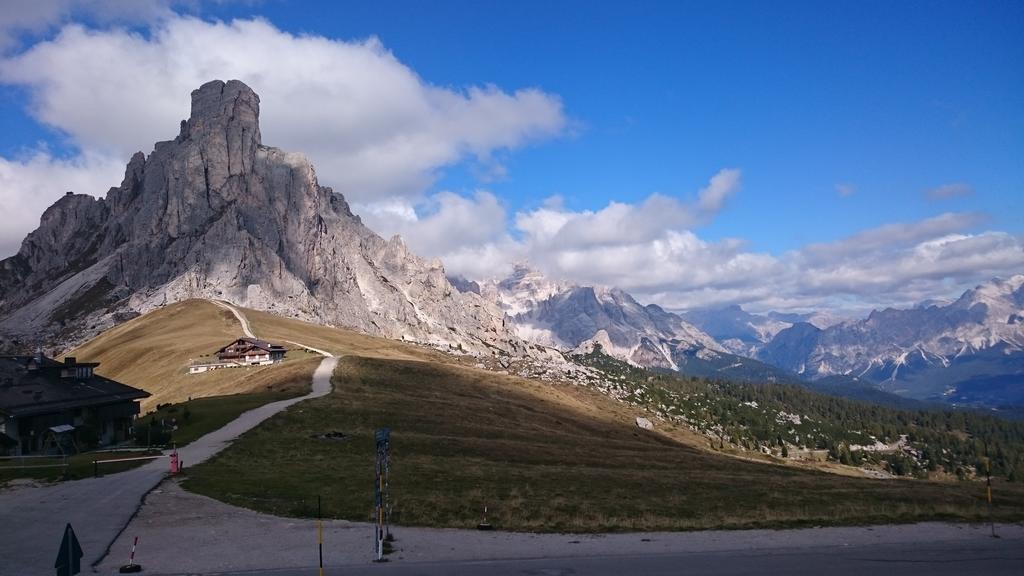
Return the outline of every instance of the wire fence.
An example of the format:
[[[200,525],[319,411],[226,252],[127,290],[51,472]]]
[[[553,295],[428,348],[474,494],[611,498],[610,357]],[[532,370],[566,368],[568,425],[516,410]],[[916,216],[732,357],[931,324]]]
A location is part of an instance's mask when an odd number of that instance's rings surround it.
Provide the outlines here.
[[[51,468],[68,467],[68,457],[65,455],[20,455],[18,456],[6,456],[0,457],[0,471]]]

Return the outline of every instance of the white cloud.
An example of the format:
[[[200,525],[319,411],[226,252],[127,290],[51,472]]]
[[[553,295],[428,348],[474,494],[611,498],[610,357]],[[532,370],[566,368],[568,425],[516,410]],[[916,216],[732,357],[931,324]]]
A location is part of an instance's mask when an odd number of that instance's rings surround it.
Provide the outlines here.
[[[507,93],[494,86],[474,86],[462,91],[428,85],[374,39],[348,43],[315,36],[293,36],[262,20],[239,20],[226,24],[178,16],[155,28],[149,38],[120,29],[97,31],[74,25],[66,26],[54,40],[38,44],[26,52],[0,62],[0,81],[31,88],[34,117],[63,131],[84,148],[103,148],[127,156],[139,149],[149,151],[154,141],[174,137],[179,120],[188,116],[189,93],[207,80],[237,78],[247,83],[262,97],[261,126],[265,143],[309,154],[323,180],[356,202],[393,195],[416,196],[431,182],[437,169],[471,157],[489,158],[492,151],[517,147],[531,140],[558,134],[566,124],[559,98],[534,88]]]
[[[943,200],[958,197],[967,196],[973,194],[974,190],[971,185],[963,182],[946,183],[939,186],[925,191],[926,197],[932,200]]]
[[[1024,272],[1024,239],[999,231],[968,232],[985,221],[974,213],[947,213],[919,221],[884,225],[828,243],[814,244],[780,255],[750,251],[741,239],[707,241],[688,228],[701,204],[700,195],[689,205],[657,194],[635,204],[615,202],[597,211],[571,211],[555,198],[540,207],[515,213],[510,220],[500,202],[487,192],[468,198],[446,193],[435,199],[428,216],[388,224],[384,218],[372,221],[379,227],[404,234],[413,250],[444,261],[449,272],[474,279],[499,278],[508,272],[512,262],[525,259],[551,277],[583,284],[617,286],[633,293],[640,301],[656,303],[674,310],[739,303],[753,310],[824,310],[858,312],[878,306],[908,306],[927,298],[949,297],[982,280]]]
[[[981,213],[945,213],[916,222],[888,224],[860,232],[835,242],[806,245],[801,251],[801,258],[808,267],[827,265],[829,262],[848,261],[859,258],[876,259],[904,250],[919,243],[970,228],[983,222],[987,218]]]
[[[698,192],[696,200],[687,203],[661,194],[652,194],[639,204],[612,202],[601,210],[573,212],[563,208],[558,204],[551,204],[529,212],[516,214],[516,227],[527,235],[528,241],[540,245],[553,245],[562,248],[590,248],[603,245],[616,246],[626,243],[639,243],[651,241],[661,236],[665,231],[689,228],[712,217],[722,209],[726,200],[740,188],[740,171],[726,168],[713,176],[707,186]]]
[[[419,214],[411,204],[397,205],[393,203],[367,205],[363,211],[358,205],[353,207],[371,229],[386,237],[396,234],[401,235],[407,244],[423,255],[436,256],[452,254],[467,246],[480,246],[502,240],[506,230],[506,212],[497,197],[487,191],[477,191],[471,199],[448,191],[435,194],[419,206]]]
[[[87,17],[94,21],[107,24],[149,24],[174,15],[172,8],[198,8],[196,0],[32,0],[19,2],[11,1],[6,3],[0,14],[0,52],[16,47],[21,36],[38,37],[78,17]]]
[[[189,110],[189,93],[208,80],[237,78],[249,84],[262,98],[261,126],[264,143],[308,154],[323,184],[332,187],[356,204],[415,202],[443,168],[473,158],[497,176],[504,170],[494,159],[499,152],[562,133],[567,123],[559,98],[532,87],[509,92],[490,85],[456,89],[431,85],[394,57],[376,38],[351,43],[314,36],[289,34],[260,19],[213,22],[173,15],[161,19],[145,35],[118,28],[95,30],[71,23],[51,40],[41,42],[19,54],[0,59],[0,82],[29,89],[32,116],[64,133],[86,155],[121,158],[123,166],[135,150],[150,151],[155,141],[173,138]],[[27,184],[24,194],[36,194],[51,184],[45,181]],[[100,195],[119,178],[91,189],[75,191]],[[52,189],[49,198],[54,201],[64,190]],[[21,236],[34,226],[18,225]]]
[[[725,201],[740,188],[740,171],[735,169],[725,169],[716,174],[705,188],[700,191],[698,197],[698,207],[707,214],[715,214],[723,208]]]

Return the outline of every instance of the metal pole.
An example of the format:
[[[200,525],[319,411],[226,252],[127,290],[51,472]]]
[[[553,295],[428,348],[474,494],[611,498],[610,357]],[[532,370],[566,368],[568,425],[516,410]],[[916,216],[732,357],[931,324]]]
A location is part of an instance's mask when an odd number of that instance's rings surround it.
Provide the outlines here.
[[[384,492],[383,509],[385,529],[385,538],[389,540],[391,536],[390,531],[390,489],[389,485],[390,467],[390,441],[388,437],[385,442],[384,449]]]
[[[322,524],[321,501],[321,497],[318,493],[317,503],[318,501],[318,536],[319,558],[319,576],[323,576],[323,537]]]
[[[72,538],[69,537],[65,539],[68,541],[67,548],[67,556],[68,560],[67,565],[67,576],[73,576],[73,563],[74,565],[73,551]]]
[[[991,474],[991,462],[990,458],[986,457],[987,491],[988,512],[990,517],[991,535],[992,537],[996,537],[993,512],[992,501]]]
[[[380,491],[381,497],[378,503],[378,561],[383,558],[383,541],[384,536],[383,527],[383,475],[379,474],[378,490]]]

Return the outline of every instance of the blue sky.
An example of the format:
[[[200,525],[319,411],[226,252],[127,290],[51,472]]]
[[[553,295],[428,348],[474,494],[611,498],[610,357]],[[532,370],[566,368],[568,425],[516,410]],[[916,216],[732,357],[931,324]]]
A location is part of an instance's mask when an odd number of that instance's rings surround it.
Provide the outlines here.
[[[558,109],[558,121],[522,121],[521,131],[494,137],[487,146],[453,142],[454,152],[424,164],[420,176],[386,192],[416,212],[411,221],[395,222],[370,214],[366,219],[383,233],[402,232],[422,254],[442,257],[451,270],[473,276],[500,274],[505,262],[526,257],[550,274],[575,281],[623,284],[647,299],[678,308],[737,302],[758,308],[869,308],[949,295],[990,275],[1024,272],[1020,255],[1024,205],[1024,4],[1017,2],[700,3],[682,2],[424,2],[324,3],[270,1],[204,5],[153,3],[152,18],[129,18],[110,8],[59,2],[50,16],[24,15],[7,23],[6,59],[15,60],[76,24],[101,33],[127,29],[149,40],[169,21],[189,14],[206,23],[261,19],[280,33],[354,44],[372,38],[424,84],[462,94],[473,87],[492,86],[505,95],[533,87]],[[49,161],[77,158],[87,148],[114,158],[120,147],[82,137],[85,124],[39,110],[48,87],[23,68],[56,57],[44,54],[0,70],[0,156],[15,164],[45,148]],[[612,203],[639,207],[654,193],[673,199],[690,214],[620,245],[605,239],[566,254],[532,236],[516,223],[554,206],[562,221],[578,217],[593,225],[621,220],[592,220]],[[909,272],[876,282],[871,270],[886,268],[848,240],[895,227],[923,231],[877,257],[916,264],[936,239],[965,236],[975,250],[1000,251],[999,261],[974,263],[947,254]],[[491,246],[485,257],[429,230],[429,220],[468,198],[467,211],[482,209],[484,198],[500,204],[502,227],[468,236],[462,243]],[[693,240],[661,268],[678,270],[651,281],[636,280],[646,269],[620,269],[630,250],[657,250],[676,237]],[[815,289],[802,289],[783,279],[812,266],[805,250],[816,243],[848,246],[827,269],[813,268]],[[693,208],[712,177],[730,168],[740,176],[715,209],[696,215]],[[369,215],[387,194],[363,195],[355,189],[341,191]],[[745,288],[763,274],[774,277],[770,291],[744,301]],[[685,271],[708,261],[717,270]],[[310,149],[314,163],[332,169]],[[174,135],[174,125],[154,134]],[[293,133],[285,143],[303,142]]]

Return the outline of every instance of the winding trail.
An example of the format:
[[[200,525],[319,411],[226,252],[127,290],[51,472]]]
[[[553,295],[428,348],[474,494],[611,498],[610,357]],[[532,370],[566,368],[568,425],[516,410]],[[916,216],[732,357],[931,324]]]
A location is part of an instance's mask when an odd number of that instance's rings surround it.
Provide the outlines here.
[[[228,302],[219,300],[208,300],[212,303],[220,307],[229,311],[234,315],[241,325],[242,330],[244,335],[249,338],[256,338],[255,334],[253,333],[246,317],[236,308]]]
[[[0,525],[0,576],[51,573],[66,523],[72,523],[83,550],[82,566],[95,566],[105,557],[111,545],[137,512],[145,496],[164,480],[169,471],[168,461],[158,459],[148,464],[122,473],[37,487],[23,487],[0,491],[0,510],[2,514]],[[228,446],[232,441],[270,417],[301,401],[326,396],[331,390],[331,377],[339,359],[327,352],[298,344],[325,356],[312,375],[312,391],[304,396],[273,402],[246,412],[224,426],[179,449],[178,453],[183,465],[191,466],[205,461]],[[248,337],[255,338],[244,315],[230,304],[214,301],[218,305],[233,312]]]

